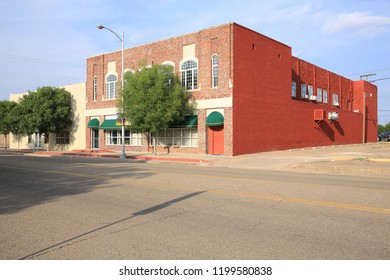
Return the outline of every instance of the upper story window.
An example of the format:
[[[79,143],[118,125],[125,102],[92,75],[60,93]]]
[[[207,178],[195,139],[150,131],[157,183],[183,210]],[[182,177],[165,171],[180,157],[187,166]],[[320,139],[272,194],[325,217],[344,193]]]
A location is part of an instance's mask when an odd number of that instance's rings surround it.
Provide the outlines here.
[[[328,91],[325,89],[323,89],[323,103],[327,104],[328,102]]]
[[[93,78],[93,101],[96,101],[97,99],[97,78],[95,75]]]
[[[308,93],[309,97],[314,95],[313,88],[313,86],[312,85],[308,85]]]
[[[173,67],[173,72],[175,69],[175,63],[171,61],[163,61],[165,62],[161,63],[161,65],[169,65]]]
[[[291,85],[292,89],[291,87],[292,91],[292,97],[296,97],[296,82],[294,81],[292,81],[292,87]]]
[[[196,61],[192,60],[187,60],[181,64],[182,81],[182,85],[188,90],[194,90],[198,88],[198,65]]]
[[[307,93],[307,85],[304,83],[302,83],[301,86],[301,98],[303,99],[308,98]]]
[[[218,87],[218,55],[213,55],[212,58],[212,87]]]
[[[117,76],[113,74],[111,74],[107,76],[106,81],[106,99],[113,99],[117,98]]]
[[[332,96],[332,105],[335,106],[340,106],[339,101],[339,95],[337,93],[333,93]]]
[[[318,102],[322,102],[323,100],[323,92],[322,88],[317,88],[317,100]]]

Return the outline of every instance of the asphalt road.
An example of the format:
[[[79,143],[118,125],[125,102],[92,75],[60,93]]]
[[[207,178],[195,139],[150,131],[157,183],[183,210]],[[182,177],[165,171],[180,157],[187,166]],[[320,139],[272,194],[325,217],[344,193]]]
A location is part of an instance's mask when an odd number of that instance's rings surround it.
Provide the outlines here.
[[[388,178],[310,174],[195,166],[187,164],[163,163],[122,162],[115,159],[69,157],[53,158],[31,157],[12,155],[0,155],[0,259],[272,259],[390,259],[390,187]]]

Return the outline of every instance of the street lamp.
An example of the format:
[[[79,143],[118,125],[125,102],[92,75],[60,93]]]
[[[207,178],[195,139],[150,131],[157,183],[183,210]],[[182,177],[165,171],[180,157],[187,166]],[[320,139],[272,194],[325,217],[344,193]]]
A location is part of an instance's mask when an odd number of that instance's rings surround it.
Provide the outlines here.
[[[122,150],[120,155],[120,159],[125,160],[126,158],[125,147],[125,143],[124,139],[125,135],[125,131],[124,127],[125,125],[124,112],[124,99],[123,95],[124,83],[124,32],[122,32],[122,37],[120,37],[117,33],[110,29],[106,27],[101,25],[97,25],[97,28],[101,30],[106,29],[115,35],[121,42],[122,49],[121,64],[121,81],[122,99],[121,118],[122,138]]]

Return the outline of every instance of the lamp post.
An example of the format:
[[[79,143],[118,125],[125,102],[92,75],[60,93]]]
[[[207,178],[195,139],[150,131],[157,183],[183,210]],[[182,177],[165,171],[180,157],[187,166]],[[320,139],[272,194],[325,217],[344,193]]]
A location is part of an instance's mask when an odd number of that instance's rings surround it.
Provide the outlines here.
[[[125,131],[124,126],[125,126],[124,111],[124,99],[123,95],[124,83],[124,32],[122,32],[122,37],[120,37],[117,33],[110,29],[106,27],[101,25],[97,25],[97,28],[101,30],[106,29],[115,35],[121,42],[122,49],[121,50],[122,53],[121,58],[121,83],[122,97],[121,95],[122,101],[121,115],[122,141],[122,150],[120,155],[120,159],[125,160],[126,158],[125,147],[125,143],[124,139],[125,135]]]

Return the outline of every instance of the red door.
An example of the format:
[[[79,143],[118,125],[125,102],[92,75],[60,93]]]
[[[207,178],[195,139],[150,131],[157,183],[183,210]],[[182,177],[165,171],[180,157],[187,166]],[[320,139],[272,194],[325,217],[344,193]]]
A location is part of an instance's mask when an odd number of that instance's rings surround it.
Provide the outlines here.
[[[212,127],[208,127],[208,153],[211,154],[224,154],[224,127],[222,126],[210,126]]]

